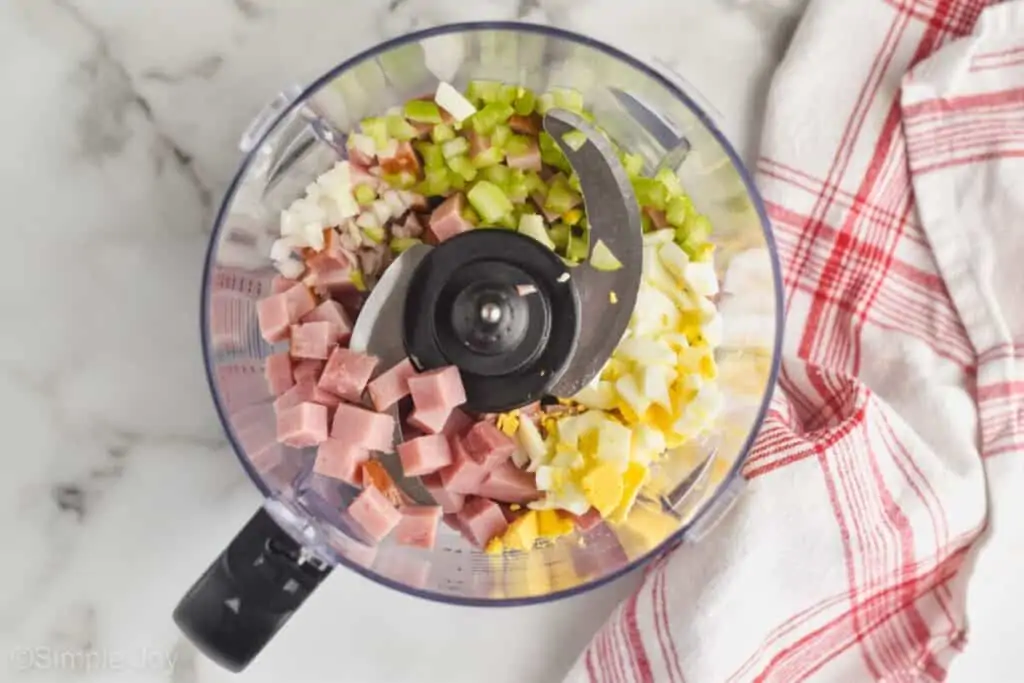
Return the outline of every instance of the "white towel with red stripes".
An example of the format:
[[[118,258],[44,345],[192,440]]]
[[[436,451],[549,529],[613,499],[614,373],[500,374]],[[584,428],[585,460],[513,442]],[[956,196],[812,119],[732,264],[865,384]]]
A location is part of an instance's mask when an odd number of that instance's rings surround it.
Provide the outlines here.
[[[639,591],[620,606],[569,672],[570,681],[928,681],[1021,682],[1018,642],[1024,633],[1024,102],[1024,0],[812,0],[772,83],[757,174],[783,262],[787,314],[783,369],[767,420],[744,471],[750,485],[731,514],[699,545],[682,547],[651,566]]]

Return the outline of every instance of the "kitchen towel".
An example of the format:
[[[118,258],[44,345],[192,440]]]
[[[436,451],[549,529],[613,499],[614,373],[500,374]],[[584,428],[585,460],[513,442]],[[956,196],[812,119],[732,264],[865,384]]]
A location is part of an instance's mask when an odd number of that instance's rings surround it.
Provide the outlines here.
[[[996,3],[973,0],[812,0],[771,85],[757,176],[780,251],[786,295],[786,335],[780,380],[756,446],[743,470],[750,484],[729,516],[701,544],[683,546],[650,566],[640,589],[622,604],[580,657],[567,678],[572,681],[936,681],[946,679],[983,682],[1024,680],[1014,666],[1016,642],[1024,631],[1024,464],[1024,371],[1016,358],[1024,349],[1024,266],[1024,0]]]

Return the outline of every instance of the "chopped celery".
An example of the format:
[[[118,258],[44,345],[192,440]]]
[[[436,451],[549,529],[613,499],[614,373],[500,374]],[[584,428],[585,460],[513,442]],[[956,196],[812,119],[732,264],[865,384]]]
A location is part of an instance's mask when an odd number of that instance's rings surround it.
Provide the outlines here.
[[[480,105],[494,102],[498,99],[502,86],[501,82],[482,80],[474,80],[469,82],[466,92],[467,98],[479,107]]]
[[[379,245],[384,240],[385,234],[383,227],[377,226],[372,226],[374,227],[363,228],[362,231],[365,236],[371,241]]]
[[[479,169],[497,165],[501,163],[504,159],[504,151],[499,147],[492,146],[471,158],[472,165]]]
[[[520,88],[514,107],[517,114],[521,116],[528,116],[533,113],[536,106],[536,95],[531,91],[524,88]]]
[[[434,126],[431,135],[433,141],[439,144],[451,140],[455,138],[455,131],[451,126],[442,123]]]
[[[382,175],[382,180],[392,187],[399,189],[410,189],[416,184],[417,178],[415,174],[407,171],[402,171],[395,174],[386,174]]]
[[[496,223],[503,217],[511,214],[513,207],[512,203],[502,190],[497,185],[485,180],[481,180],[474,185],[467,195],[468,202],[480,216],[482,220],[488,223]]]
[[[424,142],[414,142],[414,149],[419,153],[423,160],[424,166],[428,168],[444,167],[444,158],[441,147],[435,144]]]
[[[678,178],[672,170],[665,168],[658,170],[655,175],[655,179],[662,183],[670,195],[682,195],[684,191]]]
[[[466,181],[471,181],[475,179],[477,175],[477,169],[471,161],[465,156],[455,156],[447,160],[447,164],[451,170],[459,174]]]
[[[709,242],[705,242],[687,251],[692,261],[701,262],[711,260],[715,248],[713,244]]]
[[[496,126],[490,137],[490,141],[493,146],[505,147],[513,135],[511,129],[506,125],[502,124]]]
[[[545,228],[545,224],[544,220],[541,216],[534,214],[525,214],[520,217],[518,225],[518,232],[531,237],[550,249],[554,251],[555,245]]]
[[[409,237],[404,238],[396,237],[391,240],[390,247],[392,253],[399,254],[414,246],[422,243],[421,239]]]
[[[462,175],[455,171],[449,171],[448,178],[453,189],[461,191],[465,189],[467,182]]]
[[[398,140],[411,140],[416,138],[419,134],[416,128],[409,123],[405,118],[399,115],[389,115],[386,118],[387,134],[391,137]]]
[[[623,267],[622,263],[613,253],[602,240],[598,240],[594,247],[590,260],[591,265],[596,269],[602,271],[612,271],[617,270]]]
[[[501,86],[496,101],[506,104],[511,105],[515,102],[518,96],[520,88],[515,85],[508,84]]]
[[[569,175],[568,182],[569,186],[574,190],[578,192],[582,192],[580,184],[580,180],[578,174],[574,171]]]
[[[409,120],[423,123],[442,124],[442,119],[440,110],[436,103],[432,101],[420,100],[409,100],[404,107],[404,115]]]
[[[387,146],[389,139],[387,120],[380,117],[372,117],[361,120],[360,127],[364,134],[372,138],[377,149],[382,149]]]
[[[700,241],[704,241],[710,238],[712,227],[708,218],[701,214],[694,213],[689,216],[684,226],[688,233],[687,239],[695,239]]]
[[[476,211],[470,206],[466,206],[461,210],[461,215],[463,219],[475,226],[479,225],[480,218]]]
[[[542,114],[546,114],[551,109],[556,107],[554,94],[548,93],[543,93],[537,101],[536,107],[537,111]]]
[[[489,134],[498,124],[503,124],[511,117],[514,112],[511,106],[503,103],[495,102],[486,105],[470,118],[471,123],[472,121],[473,130],[481,134]]]
[[[463,155],[468,152],[470,146],[468,140],[461,137],[457,137],[442,144],[441,146],[443,157],[447,159],[461,155]]]
[[[366,206],[372,203],[377,198],[377,194],[373,187],[365,184],[362,184],[355,187],[354,196],[358,204],[362,206]]]
[[[527,171],[525,174],[525,181],[528,191],[531,193],[544,190],[546,187],[544,181],[536,171]]]
[[[527,183],[527,179],[526,172],[521,169],[512,169],[507,181],[504,186],[512,202],[519,203],[526,201],[530,193],[530,189]]]
[[[551,92],[553,96],[555,106],[564,109],[577,113],[583,113],[583,97],[580,92],[569,88],[553,88]]]
[[[582,131],[574,130],[562,135],[562,140],[568,147],[574,151],[578,151],[587,141],[587,137]]]
[[[568,173],[573,170],[561,150],[550,135],[542,131],[539,136],[539,145],[543,162],[556,167]]]
[[[566,255],[568,259],[575,261],[581,261],[586,259],[589,254],[589,231],[574,229],[570,229],[566,250]]]
[[[654,226],[652,220],[650,216],[646,211],[642,211],[640,215],[641,223],[641,229],[643,233],[647,233],[652,230]]]
[[[516,230],[517,224],[515,217],[512,213],[508,213],[495,221],[495,224],[500,227],[512,230]]]
[[[511,179],[512,171],[509,167],[502,165],[498,165],[483,169],[482,174],[485,179],[499,186],[506,186]]]
[[[664,185],[659,181],[648,178],[632,178],[632,185],[635,192],[638,203],[643,207],[651,207],[660,210],[664,210],[667,197],[667,191]]]
[[[357,290],[363,292],[367,291],[367,287],[361,270],[355,269],[350,272],[350,281]]]
[[[675,196],[670,199],[667,205],[666,213],[666,217],[669,224],[675,227],[684,227],[687,218],[693,209],[692,203],[687,196]]]
[[[572,209],[580,203],[581,199],[580,195],[570,188],[565,177],[559,174],[552,179],[544,204],[544,210],[549,213],[553,214],[562,215]]]
[[[565,251],[568,245],[570,237],[570,227],[562,223],[555,223],[549,230],[550,237],[557,250]]]
[[[622,156],[621,161],[629,177],[633,177],[638,176],[642,173],[644,165],[644,161],[642,156],[638,154],[626,154]]]

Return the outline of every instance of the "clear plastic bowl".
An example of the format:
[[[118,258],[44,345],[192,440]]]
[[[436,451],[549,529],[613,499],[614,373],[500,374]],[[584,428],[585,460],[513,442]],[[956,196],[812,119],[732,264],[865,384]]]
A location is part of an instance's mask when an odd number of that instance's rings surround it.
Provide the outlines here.
[[[256,119],[241,141],[245,157],[220,209],[207,258],[202,296],[202,332],[205,361],[217,409],[243,466],[266,497],[265,511],[304,548],[303,556],[325,566],[343,565],[385,585],[421,597],[465,605],[522,605],[568,596],[610,581],[679,541],[697,541],[730,505],[742,486],[738,472],[761,423],[777,371],[781,334],[781,282],[768,221],[750,176],[728,142],[677,79],[607,45],[562,30],[514,23],[476,23],[438,27],[389,41],[340,64],[308,87],[284,92]],[[355,129],[360,119],[434,90],[440,78],[463,89],[470,79],[492,79],[521,84],[539,92],[558,85],[582,91],[597,120],[621,147],[642,154],[650,169],[664,165],[677,171],[699,209],[711,217],[717,246],[716,267],[725,288],[720,301],[727,341],[717,354],[726,408],[716,427],[673,457],[643,494],[665,507],[653,518],[617,529],[600,527],[582,540],[576,535],[530,552],[491,557],[471,548],[458,534],[444,527],[434,550],[426,551],[385,543],[370,548],[349,532],[344,508],[357,491],[346,485],[309,474],[315,453],[281,447],[274,442],[275,418],[263,376],[263,360],[278,349],[260,339],[254,304],[268,293],[273,272],[268,247],[279,231],[279,213],[338,158],[336,133]]]

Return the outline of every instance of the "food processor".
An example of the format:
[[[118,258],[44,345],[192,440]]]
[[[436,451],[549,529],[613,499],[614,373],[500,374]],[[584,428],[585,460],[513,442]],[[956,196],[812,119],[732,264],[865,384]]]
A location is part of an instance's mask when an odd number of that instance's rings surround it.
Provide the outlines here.
[[[231,671],[244,669],[335,566],[342,565],[380,583],[415,596],[468,606],[526,605],[573,595],[606,583],[681,542],[699,542],[744,488],[739,472],[763,418],[778,369],[782,329],[781,279],[765,209],[742,162],[683,80],[593,39],[550,27],[500,22],[445,25],[390,40],[338,65],[308,87],[285,90],[260,113],[240,140],[244,158],[220,208],[207,256],[202,293],[202,331],[204,359],[216,408],[240,462],[266,499],[263,505],[182,599],[173,617],[200,650]],[[315,449],[296,449],[277,442],[272,394],[264,381],[264,360],[278,349],[261,338],[255,303],[270,292],[275,271],[270,256],[282,213],[316,178],[346,155],[345,136],[363,119],[433,91],[442,80],[459,88],[476,79],[492,79],[539,90],[554,87],[578,90],[589,103],[595,122],[619,148],[641,156],[647,168],[673,170],[714,228],[715,270],[723,290],[716,301],[725,326],[722,344],[714,351],[724,408],[711,428],[679,447],[644,487],[640,496],[657,505],[617,526],[606,524],[522,551],[488,554],[469,545],[456,531],[442,529],[431,551],[385,541],[368,546],[345,512],[358,489],[312,472]],[[399,311],[366,337],[421,360],[439,352],[428,311],[442,302],[455,312],[464,308],[497,324],[506,301],[478,284],[503,281],[494,269],[468,278],[474,258],[500,259],[537,248],[534,243],[508,247],[515,233],[480,229],[434,248],[430,268],[415,263],[399,278],[401,258],[380,279],[389,294],[359,315],[377,316],[381,307]],[[537,366],[514,385],[505,381],[466,387],[476,402],[494,413],[547,392],[568,397],[592,376],[620,338],[604,318],[612,305],[603,291],[599,296],[551,296],[535,314],[549,330],[518,368]],[[631,197],[608,190],[616,185],[610,175],[603,190],[583,191],[591,215],[613,217],[625,239],[640,228]],[[551,277],[539,285],[554,293],[561,280],[557,258],[539,253],[522,257]],[[570,120],[553,124],[585,128],[586,122]],[[603,194],[605,202],[595,210],[588,203]],[[621,303],[629,314],[636,292]],[[464,361],[486,365],[483,355]]]

